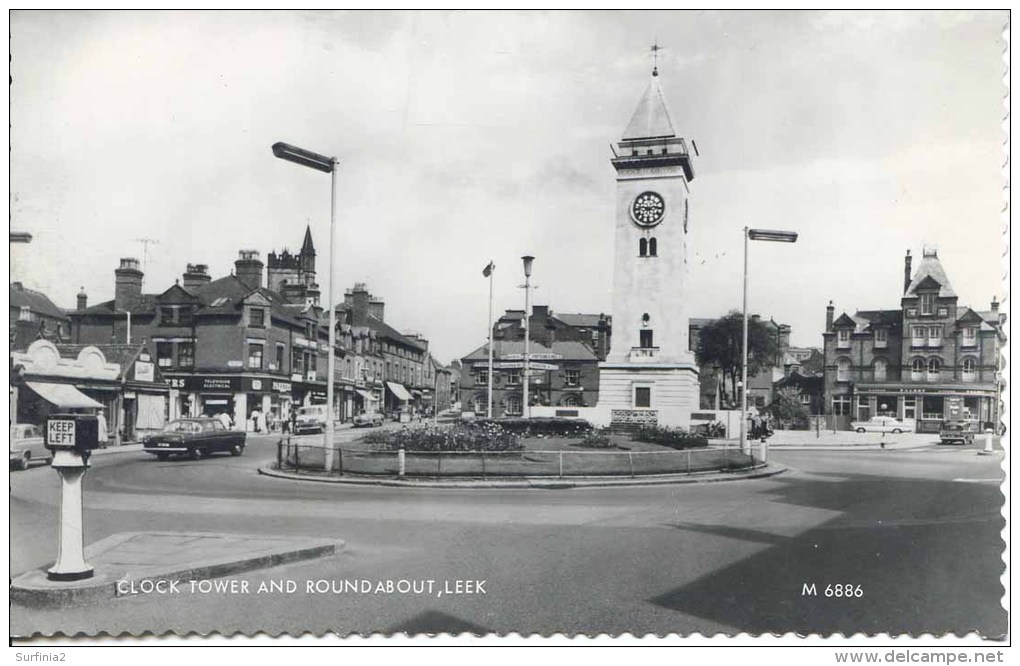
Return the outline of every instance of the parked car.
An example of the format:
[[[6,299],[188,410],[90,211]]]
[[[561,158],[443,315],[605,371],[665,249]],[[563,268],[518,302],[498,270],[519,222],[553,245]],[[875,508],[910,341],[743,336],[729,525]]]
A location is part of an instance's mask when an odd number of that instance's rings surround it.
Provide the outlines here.
[[[957,442],[963,445],[967,445],[972,444],[976,433],[971,424],[963,421],[944,421],[939,431],[940,444],[950,444]]]
[[[217,418],[186,418],[172,421],[159,433],[147,436],[143,441],[143,451],[155,455],[158,460],[165,460],[172,455],[185,455],[196,460],[213,453],[229,453],[235,456],[242,454],[246,444],[246,433],[239,431],[227,430]]]
[[[27,469],[32,461],[39,460],[49,462],[52,458],[52,452],[45,448],[42,429],[38,426],[29,424],[16,424],[11,426],[10,433],[10,466],[21,471]]]
[[[894,417],[884,416],[877,416],[867,421],[855,421],[851,423],[851,428],[859,433],[872,432],[887,432],[896,434],[914,431],[914,422],[907,420],[901,420]]]
[[[383,426],[384,418],[382,414],[377,412],[373,412],[371,413],[363,413],[356,415],[353,419],[353,423],[354,427],[364,427]]]
[[[319,433],[323,433],[326,427],[327,411],[327,405],[312,405],[298,408],[296,412],[294,427],[294,434],[302,434],[312,432]]]

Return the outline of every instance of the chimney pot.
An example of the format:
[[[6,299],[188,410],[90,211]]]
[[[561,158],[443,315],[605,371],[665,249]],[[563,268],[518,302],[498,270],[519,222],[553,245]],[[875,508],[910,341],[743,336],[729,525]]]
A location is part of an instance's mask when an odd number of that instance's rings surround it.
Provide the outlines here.
[[[139,267],[139,261],[135,258],[120,258],[120,267],[115,270],[115,297],[114,301],[115,309],[119,310],[130,309],[141,297],[143,274]]]
[[[77,309],[79,312],[83,311],[87,309],[87,295],[85,291],[83,285],[77,295]]]
[[[905,256],[904,263],[904,283],[903,292],[906,293],[911,283],[912,263],[911,251],[908,249]]]
[[[259,259],[259,251],[250,249],[243,249],[239,251],[239,257],[235,262],[235,274],[238,280],[251,289],[256,289],[262,287],[262,273],[264,266],[263,262]]]

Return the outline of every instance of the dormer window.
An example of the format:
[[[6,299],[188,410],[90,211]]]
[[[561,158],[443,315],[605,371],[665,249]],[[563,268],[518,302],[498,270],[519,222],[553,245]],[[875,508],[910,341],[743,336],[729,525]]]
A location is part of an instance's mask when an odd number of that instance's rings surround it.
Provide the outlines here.
[[[177,308],[174,306],[160,306],[160,325],[172,325],[176,323],[177,319]]]
[[[875,330],[874,338],[875,348],[886,348],[888,343],[888,330],[883,328]]]
[[[251,308],[249,315],[249,326],[253,328],[265,328],[265,310],[261,308]]]
[[[977,345],[977,329],[973,327],[969,327],[962,329],[962,345],[965,347],[972,347]]]
[[[839,329],[837,332],[837,347],[842,348],[846,348],[850,346],[851,334],[851,329]]]
[[[935,293],[922,293],[920,296],[920,311],[921,315],[932,315],[935,311]]]

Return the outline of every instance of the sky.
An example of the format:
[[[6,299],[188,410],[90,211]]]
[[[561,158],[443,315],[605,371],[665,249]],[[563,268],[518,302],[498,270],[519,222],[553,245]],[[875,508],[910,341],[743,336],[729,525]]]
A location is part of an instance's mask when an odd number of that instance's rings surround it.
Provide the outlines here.
[[[797,244],[753,243],[750,249],[750,310],[792,326],[792,344],[819,347],[829,300],[841,311],[900,307],[904,253],[935,245],[961,303],[985,310],[994,296],[1003,297],[1003,28],[1008,16],[1000,12],[332,12],[46,12],[16,11],[11,14],[10,228],[34,234],[32,244],[11,246],[12,276],[70,309],[82,287],[93,304],[111,299],[119,257],[145,258],[145,292],[162,293],[193,263],[208,263],[214,278],[229,274],[240,249],[297,250],[310,224],[318,254],[318,281],[326,295],[330,217],[330,176],[273,158],[270,146],[279,140],[339,158],[334,280],[339,291],[360,281],[386,302],[386,320],[401,331],[422,333],[441,362],[464,356],[486,340],[489,286],[481,270],[495,261],[495,311],[523,307],[521,255],[534,255],[534,302],[560,312],[611,313],[615,178],[611,154],[649,81],[652,43],[658,42],[660,79],[677,133],[698,143],[691,187],[688,317],[714,317],[742,307],[742,227],[790,229],[801,234]]]

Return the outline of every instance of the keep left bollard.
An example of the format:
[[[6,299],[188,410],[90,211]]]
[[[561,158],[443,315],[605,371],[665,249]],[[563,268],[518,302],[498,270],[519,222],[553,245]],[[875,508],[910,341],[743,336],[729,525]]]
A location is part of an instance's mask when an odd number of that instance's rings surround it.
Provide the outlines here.
[[[56,581],[74,581],[90,578],[95,574],[93,569],[84,558],[82,481],[88,467],[88,459],[93,449],[98,448],[98,418],[94,415],[72,414],[54,414],[47,417],[45,446],[54,453],[51,465],[61,477],[61,498],[58,533],[58,553],[56,562],[47,572],[48,579]]]
[[[978,452],[979,455],[994,455],[993,442],[993,432],[985,432],[985,446],[983,450]]]

